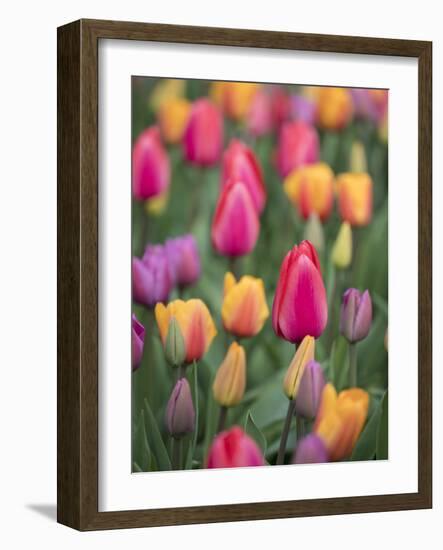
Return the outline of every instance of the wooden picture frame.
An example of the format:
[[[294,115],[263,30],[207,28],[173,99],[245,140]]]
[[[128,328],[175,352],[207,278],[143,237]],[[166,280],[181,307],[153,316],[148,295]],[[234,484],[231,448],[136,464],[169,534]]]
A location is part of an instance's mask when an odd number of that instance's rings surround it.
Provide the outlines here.
[[[91,20],[80,20],[58,28],[58,483],[58,522],[80,530],[123,528],[280,518],[427,508],[432,506],[432,124],[432,42],[307,34]],[[418,59],[419,119],[418,213],[419,217],[419,274],[418,451],[418,489],[417,493],[290,501],[109,512],[98,512],[98,184],[98,43],[100,39],[131,40],[278,49],[410,57]]]

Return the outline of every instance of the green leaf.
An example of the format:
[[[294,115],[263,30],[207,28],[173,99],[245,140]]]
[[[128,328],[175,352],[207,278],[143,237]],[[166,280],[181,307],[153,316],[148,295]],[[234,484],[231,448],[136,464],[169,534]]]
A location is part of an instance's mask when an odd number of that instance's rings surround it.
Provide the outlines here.
[[[192,367],[191,389],[195,410],[195,427],[193,436],[189,445],[185,465],[185,469],[192,469],[193,461],[194,454],[197,441],[199,426],[199,405],[198,401],[199,397],[198,390],[197,365],[195,360]]]
[[[162,438],[161,434],[154,416],[147,400],[145,398],[144,404],[146,415],[146,431],[152,452],[154,454],[157,463],[160,470],[171,470],[171,464],[170,459]]]
[[[262,451],[265,456],[267,448],[267,443],[265,438],[263,434],[260,430],[256,425],[250,411],[250,409],[247,413],[245,422],[244,427],[245,432],[251,437],[253,438]]]
[[[140,413],[139,421],[134,433],[133,444],[133,461],[141,471],[151,471],[151,452],[146,433],[146,428],[144,418],[144,413],[143,409]]]
[[[388,460],[388,396],[388,392],[387,390],[382,400],[381,407],[382,410],[377,432],[376,457],[379,460]]]
[[[380,420],[382,410],[381,407],[381,402],[374,409],[372,415],[368,421],[355,446],[351,457],[351,461],[371,460],[374,458],[376,450],[377,436],[377,432]]]
[[[137,462],[133,461],[133,472],[140,473],[145,471],[139,466]]]

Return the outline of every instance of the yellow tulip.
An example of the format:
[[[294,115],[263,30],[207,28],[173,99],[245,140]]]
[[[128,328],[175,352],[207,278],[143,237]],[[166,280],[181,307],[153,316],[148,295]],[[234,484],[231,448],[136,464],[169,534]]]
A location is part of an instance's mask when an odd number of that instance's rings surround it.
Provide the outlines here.
[[[352,232],[350,224],[347,222],[343,222],[340,227],[338,234],[332,249],[331,258],[335,267],[339,269],[344,269],[348,268],[352,260]]]
[[[191,107],[190,102],[183,98],[171,98],[162,102],[158,112],[158,117],[160,129],[165,142],[173,144],[181,141],[188,119]]]
[[[217,332],[214,322],[206,305],[199,299],[191,299],[187,301],[177,300],[170,303],[166,306],[162,303],[157,303],[155,307],[155,316],[164,347],[166,343],[170,320],[175,317],[184,340],[186,351],[185,362],[188,363],[201,359],[208,349]]]
[[[284,391],[288,398],[292,400],[292,399],[296,398],[305,367],[308,362],[314,359],[315,347],[315,339],[311,336],[305,336],[297,350],[287,370],[283,384]]]
[[[324,388],[314,428],[314,432],[324,440],[331,461],[336,461],[348,458],[351,454],[363,428],[367,417],[369,404],[369,396],[367,392],[359,388],[352,388],[342,391],[338,395],[333,385],[328,383]]]
[[[230,82],[215,82],[211,84],[210,92],[210,96],[217,104],[221,106],[225,113],[230,117],[236,120],[243,120],[248,113],[252,102],[256,93],[261,86],[256,83]]]
[[[363,172],[367,172],[367,162],[365,150],[364,146],[362,142],[356,140],[352,145],[351,149],[350,160],[350,172],[355,172],[359,173]]]
[[[365,226],[370,222],[372,215],[373,185],[371,177],[366,173],[346,173],[338,176],[336,180],[336,190],[338,197],[338,205],[340,214],[343,220],[348,222],[353,226]]]
[[[155,86],[150,96],[149,103],[150,106],[154,112],[158,111],[163,103],[173,98],[183,97],[187,83],[183,80],[177,79],[160,79],[158,83]]]
[[[144,206],[147,213],[157,217],[162,215],[165,210],[167,205],[169,201],[169,188],[167,190],[158,195],[146,200]]]
[[[340,130],[348,124],[353,114],[353,104],[351,94],[346,88],[328,87],[319,88],[318,97],[318,109],[317,113],[319,126],[329,130]]]
[[[224,283],[224,298],[222,308],[222,318],[225,329],[229,332],[239,337],[250,337],[256,335],[262,328],[269,314],[269,309],[267,305],[266,300],[263,281],[261,279],[246,275],[237,281],[232,273],[228,272],[225,276]]]
[[[235,341],[230,346],[226,355],[217,372],[213,385],[213,394],[215,399],[221,406],[230,407],[237,405],[243,397],[246,385],[246,358],[244,348]]]

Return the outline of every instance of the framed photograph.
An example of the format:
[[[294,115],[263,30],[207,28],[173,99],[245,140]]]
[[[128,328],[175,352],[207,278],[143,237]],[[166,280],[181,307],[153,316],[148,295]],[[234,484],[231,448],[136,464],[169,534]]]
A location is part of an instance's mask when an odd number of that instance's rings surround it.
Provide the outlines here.
[[[58,521],[79,530],[123,528],[427,508],[432,507],[432,79],[432,46],[431,42],[88,20],[81,20],[58,28]]]

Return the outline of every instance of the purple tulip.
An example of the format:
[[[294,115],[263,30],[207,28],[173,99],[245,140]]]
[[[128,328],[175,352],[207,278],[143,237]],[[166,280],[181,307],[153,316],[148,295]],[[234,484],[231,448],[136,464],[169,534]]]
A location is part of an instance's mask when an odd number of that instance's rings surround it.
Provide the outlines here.
[[[296,406],[296,413],[307,418],[315,418],[319,405],[323,388],[325,384],[325,377],[321,365],[313,359],[306,364],[297,394],[295,408]]]
[[[132,314],[132,369],[133,371],[137,369],[141,363],[143,352],[145,333],[145,328],[138,320],[134,314]]]
[[[315,434],[309,434],[298,442],[292,461],[295,464],[304,464],[323,463],[328,462],[328,454],[323,440]]]
[[[142,259],[137,258],[133,258],[132,266],[133,282],[133,296],[135,301],[143,305],[150,307],[154,306],[157,302],[166,302],[172,287],[172,283],[168,258],[164,247],[160,245],[148,245]]]
[[[317,109],[316,104],[313,100],[303,96],[304,95],[293,95],[291,98],[291,109],[294,120],[300,120],[308,124],[315,124],[316,120],[316,111]]]
[[[344,293],[340,316],[340,333],[351,343],[357,342],[364,339],[368,334],[371,326],[372,318],[372,304],[370,295],[368,289],[361,294],[356,288],[350,288]]]
[[[166,408],[166,426],[169,434],[175,438],[179,438],[194,431],[195,425],[195,412],[189,384],[186,378],[180,378],[177,382],[172,392]]]
[[[185,287],[193,284],[199,279],[201,271],[201,266],[199,253],[196,241],[193,235],[189,234],[167,240],[165,244],[166,253],[169,261],[171,275],[175,283],[180,287]]]

